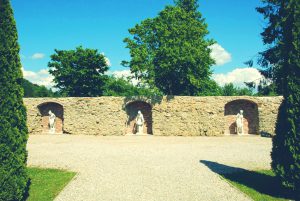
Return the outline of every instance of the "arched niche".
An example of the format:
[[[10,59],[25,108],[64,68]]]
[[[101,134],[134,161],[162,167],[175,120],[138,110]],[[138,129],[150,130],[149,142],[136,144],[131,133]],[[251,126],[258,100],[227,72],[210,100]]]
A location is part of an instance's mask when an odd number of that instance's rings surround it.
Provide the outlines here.
[[[126,134],[136,134],[136,129],[135,120],[139,110],[141,111],[144,117],[144,121],[143,133],[146,134],[153,134],[152,129],[152,108],[150,104],[143,101],[133,101],[135,102],[131,102],[126,105],[125,108],[127,115],[127,119],[126,126],[127,124]]]
[[[57,103],[53,102],[45,102],[47,103],[43,103],[38,106],[38,109],[41,116],[41,123],[42,129],[44,133],[49,133],[49,111],[51,110],[55,115],[56,116],[55,121],[55,132],[56,134],[60,134],[63,133],[63,125],[64,117],[63,119],[64,113],[63,106]]]
[[[254,102],[248,100],[240,99],[239,100],[235,100],[230,102],[225,105],[225,134],[236,134],[236,117],[240,110],[243,110],[243,114],[244,118],[243,120],[244,134],[258,134],[259,132],[259,124],[258,105]]]

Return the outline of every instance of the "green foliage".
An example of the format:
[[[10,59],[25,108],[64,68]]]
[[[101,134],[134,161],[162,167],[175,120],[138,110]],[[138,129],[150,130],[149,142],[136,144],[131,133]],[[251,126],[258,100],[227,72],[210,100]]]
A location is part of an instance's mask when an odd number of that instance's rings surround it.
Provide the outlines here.
[[[228,84],[225,84],[223,88],[222,89],[223,94],[221,95],[226,96],[235,96],[237,92],[237,90],[232,83]]]
[[[28,168],[28,170],[29,176],[31,180],[31,184],[29,194],[27,201],[45,201],[54,200],[55,198],[63,189],[70,181],[75,175],[77,173],[64,171],[63,170],[49,169],[32,168]]]
[[[266,80],[262,80],[258,86],[258,91],[257,95],[260,96],[277,96],[280,94],[277,94],[276,89],[276,85],[273,83],[267,85],[262,83]]]
[[[187,12],[191,13],[195,18],[197,18],[201,19],[201,15],[197,10],[199,6],[198,4],[198,0],[174,0],[175,4],[179,7],[186,11]]]
[[[103,87],[105,83],[108,78],[104,74],[109,68],[107,64],[105,56],[94,49],[85,49],[81,46],[73,50],[55,50],[55,54],[51,55],[51,62],[48,63],[48,67],[50,68],[49,73],[54,76],[55,87],[59,89],[61,93],[67,96],[82,97],[86,96],[88,97],[101,96],[103,93]]]
[[[0,165],[0,200],[11,201],[24,200],[29,181],[26,169],[27,154],[26,150],[26,146],[28,135],[28,130],[26,124],[26,110],[23,104],[23,92],[20,84],[22,77],[21,65],[19,55],[19,49],[17,31],[12,9],[9,0],[0,0]]]
[[[137,79],[152,88],[156,88],[164,94],[171,95],[202,95],[213,94],[218,91],[218,87],[215,82],[210,79],[212,72],[210,68],[214,63],[214,60],[210,58],[210,47],[215,41],[207,39],[208,32],[207,25],[199,12],[195,10],[197,1],[191,0],[189,4],[188,1],[178,1],[178,6],[167,6],[164,10],[160,12],[158,16],[152,19],[146,19],[128,31],[133,36],[124,40],[130,50],[131,61],[123,61],[123,66],[128,66]]]
[[[21,84],[24,91],[24,97],[60,97],[60,94],[57,93],[52,91],[51,89],[48,89],[44,86],[40,86],[36,84],[34,84],[29,81],[23,78]]]
[[[245,82],[247,88],[242,89],[246,92],[247,90],[252,93],[252,95],[263,96],[277,96],[280,94],[277,94],[276,89],[276,85],[270,80],[264,77],[264,78],[260,80],[258,84],[255,82]],[[257,91],[258,92],[254,94],[253,93],[256,89]]]
[[[271,155],[272,157],[272,167],[277,176],[281,179],[283,185],[294,190],[299,197],[300,195],[300,124],[299,126],[300,118],[300,88],[299,90],[300,82],[299,77],[296,83],[289,83],[291,88],[291,93],[283,102],[280,109],[277,121],[276,130],[276,135],[273,139],[273,147]],[[297,90],[293,90],[293,88],[298,88]],[[298,76],[300,76],[300,72],[298,72]],[[300,197],[297,198],[300,199]]]
[[[284,100],[280,108],[276,129],[276,135],[273,139],[272,160],[272,167],[277,176],[281,179],[282,183],[287,187],[292,188],[297,196],[297,200],[300,200],[300,39],[300,0],[264,0],[265,6],[257,9],[268,21],[268,25],[262,34],[264,43],[270,46],[266,51],[262,53],[262,64],[268,67],[274,76],[274,83],[278,91],[283,94]]]
[[[148,88],[144,87],[140,87],[132,85],[130,82],[123,78],[116,78],[112,76],[110,76],[105,86],[104,93],[103,95],[106,96],[148,96],[159,95],[159,92],[157,92]]]
[[[231,83],[227,84],[225,84],[223,88],[222,86],[222,95],[225,96],[252,96],[253,94],[252,90],[247,88],[240,88],[236,87]]]

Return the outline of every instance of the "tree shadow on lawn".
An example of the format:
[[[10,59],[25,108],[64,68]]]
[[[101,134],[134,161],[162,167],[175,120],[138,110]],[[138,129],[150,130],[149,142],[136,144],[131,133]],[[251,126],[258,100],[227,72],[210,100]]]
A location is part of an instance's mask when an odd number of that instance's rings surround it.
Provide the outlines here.
[[[233,167],[222,164],[215,162],[203,160],[200,160],[200,163],[206,165],[209,169],[225,178],[226,179],[238,183],[254,190],[262,194],[265,194],[277,198],[291,199],[295,199],[291,191],[282,187],[279,180],[273,175],[271,175],[262,171],[259,172],[255,171],[251,171],[237,167]]]

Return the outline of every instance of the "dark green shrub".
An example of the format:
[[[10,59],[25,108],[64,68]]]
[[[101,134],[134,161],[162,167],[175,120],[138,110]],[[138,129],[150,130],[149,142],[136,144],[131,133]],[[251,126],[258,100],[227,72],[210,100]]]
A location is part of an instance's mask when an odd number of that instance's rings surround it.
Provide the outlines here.
[[[298,96],[297,104],[293,102],[293,95],[283,101],[282,106],[281,104],[277,122],[276,131],[276,135],[273,139],[273,147],[271,155],[272,157],[272,168],[276,174],[280,179],[285,187],[292,189],[299,200],[300,200],[300,125],[299,123],[300,119],[299,102],[300,95],[300,91],[294,96]]]
[[[29,181],[26,170],[26,164],[27,158],[26,145],[28,136],[28,132],[26,124],[26,111],[22,101],[23,93],[20,85],[22,76],[21,66],[19,56],[19,49],[17,32],[12,10],[9,0],[0,0],[0,200],[11,201],[20,200],[24,200]]]

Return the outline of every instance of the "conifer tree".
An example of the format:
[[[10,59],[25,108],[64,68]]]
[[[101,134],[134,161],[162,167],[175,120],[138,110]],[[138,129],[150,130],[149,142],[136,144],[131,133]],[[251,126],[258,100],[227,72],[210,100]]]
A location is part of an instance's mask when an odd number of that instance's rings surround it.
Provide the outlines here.
[[[19,53],[19,49],[17,31],[12,9],[9,0],[0,0],[0,200],[11,201],[24,200],[29,181],[27,174],[26,167],[27,155],[26,146],[28,135],[28,130],[26,124],[26,110],[23,104],[23,92],[21,87],[22,75]]]
[[[273,138],[272,161],[272,168],[276,174],[281,180],[284,186],[292,188],[299,201],[300,199],[300,0],[264,0],[265,6],[257,9],[268,21],[268,25],[262,34],[264,43],[270,47],[267,50],[261,53],[262,57],[261,62],[266,69],[272,72],[274,76],[274,81],[278,91],[282,92],[284,99],[279,112],[275,134],[277,135]]]

